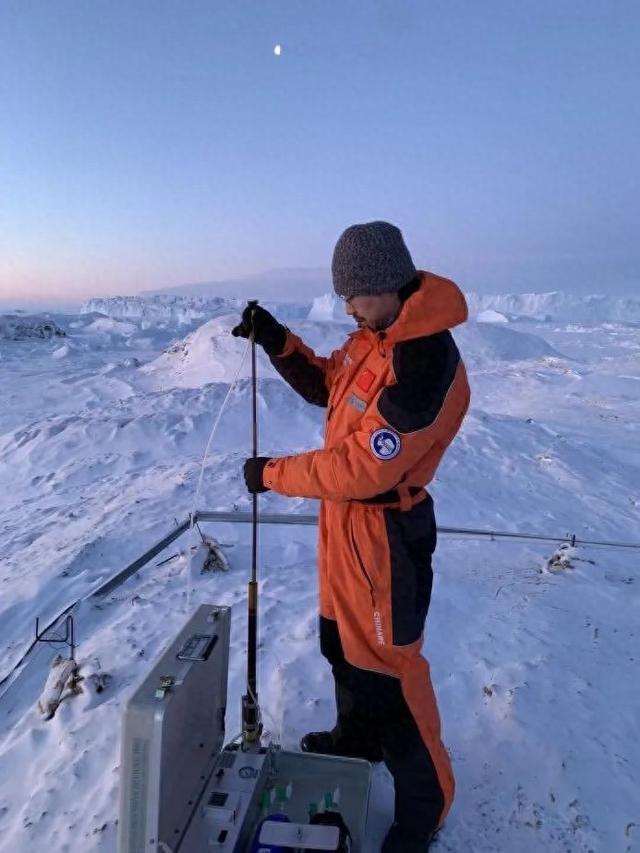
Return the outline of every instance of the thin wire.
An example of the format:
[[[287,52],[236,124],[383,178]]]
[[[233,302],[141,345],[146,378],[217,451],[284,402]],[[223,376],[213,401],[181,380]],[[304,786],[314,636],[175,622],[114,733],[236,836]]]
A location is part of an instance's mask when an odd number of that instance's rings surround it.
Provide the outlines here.
[[[191,510],[188,545],[189,561],[187,572],[187,612],[191,612],[192,571],[193,567],[194,530],[196,525],[196,509],[202,485],[206,463],[210,448],[230,397],[235,388],[252,342],[248,340],[235,375],[224,398],[213,425],[208,439],[203,457],[198,481]]]

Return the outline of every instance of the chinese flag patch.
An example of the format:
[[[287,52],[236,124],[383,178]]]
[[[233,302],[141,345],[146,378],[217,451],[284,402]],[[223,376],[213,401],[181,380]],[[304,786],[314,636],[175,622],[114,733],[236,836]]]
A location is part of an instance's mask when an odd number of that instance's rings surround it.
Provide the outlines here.
[[[356,383],[360,388],[366,392],[368,392],[375,379],[375,375],[370,369],[365,369],[359,376]]]

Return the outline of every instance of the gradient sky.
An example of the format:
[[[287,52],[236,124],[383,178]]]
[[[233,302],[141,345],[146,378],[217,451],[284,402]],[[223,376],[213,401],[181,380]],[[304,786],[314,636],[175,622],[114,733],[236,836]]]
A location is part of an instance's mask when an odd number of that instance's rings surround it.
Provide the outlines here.
[[[464,288],[490,291],[567,289],[584,292],[640,293],[640,3],[550,0],[466,2],[419,0],[79,0],[0,0],[0,299],[78,298],[238,276],[276,267],[328,267],[336,238],[350,223],[385,218],[401,226],[417,266],[455,278]]]

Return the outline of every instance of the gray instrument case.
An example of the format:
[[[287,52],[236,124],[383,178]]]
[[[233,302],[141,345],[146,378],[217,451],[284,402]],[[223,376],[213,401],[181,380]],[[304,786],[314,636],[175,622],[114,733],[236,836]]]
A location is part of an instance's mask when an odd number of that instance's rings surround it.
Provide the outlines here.
[[[319,802],[325,793],[339,791],[339,810],[350,832],[354,853],[362,850],[366,831],[371,769],[366,761],[286,751],[273,744],[248,749],[232,744],[224,748],[231,609],[204,604],[197,609],[128,700],[123,713],[120,777],[119,853],[243,853],[252,849],[269,851],[299,849],[336,850],[334,843],[322,847],[322,830],[309,827],[309,804]],[[289,791],[284,809],[289,826],[268,826],[262,832],[260,846],[254,843],[271,792],[285,787]],[[296,839],[294,844],[269,846],[264,837],[286,833]]]

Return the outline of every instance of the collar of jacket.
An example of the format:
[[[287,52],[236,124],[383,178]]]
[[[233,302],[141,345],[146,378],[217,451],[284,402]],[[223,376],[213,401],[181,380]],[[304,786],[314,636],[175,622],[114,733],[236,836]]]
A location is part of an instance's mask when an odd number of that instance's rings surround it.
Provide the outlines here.
[[[365,328],[352,333],[351,337],[377,339],[382,335],[386,344],[394,344],[398,342],[435,334],[452,328],[465,322],[468,317],[468,309],[464,295],[454,282],[429,272],[419,271],[420,287],[405,302],[396,320],[382,334]]]

